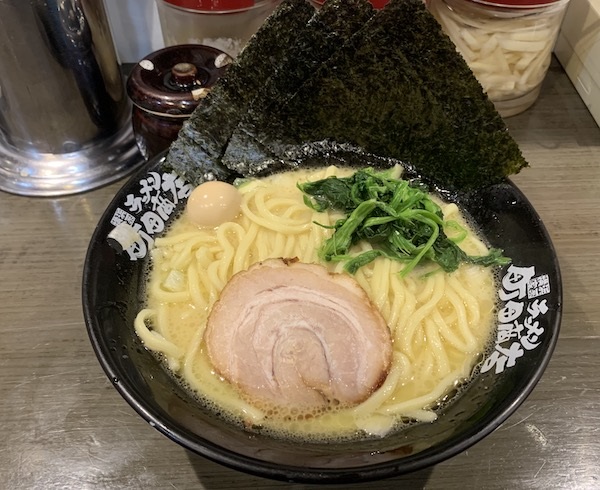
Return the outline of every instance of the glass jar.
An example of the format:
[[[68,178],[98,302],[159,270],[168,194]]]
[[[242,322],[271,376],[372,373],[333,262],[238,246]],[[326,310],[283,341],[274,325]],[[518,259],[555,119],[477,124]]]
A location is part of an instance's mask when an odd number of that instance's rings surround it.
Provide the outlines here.
[[[157,0],[158,13],[164,41],[166,46],[181,44],[199,44],[211,46],[221,50],[233,57],[237,56],[246,43],[262,24],[266,18],[277,6],[282,0]]]
[[[497,0],[493,2],[480,0],[429,0],[429,9],[441,24],[444,30],[453,41],[501,115],[507,117],[523,112],[535,102],[551,61],[552,52],[569,0]]]

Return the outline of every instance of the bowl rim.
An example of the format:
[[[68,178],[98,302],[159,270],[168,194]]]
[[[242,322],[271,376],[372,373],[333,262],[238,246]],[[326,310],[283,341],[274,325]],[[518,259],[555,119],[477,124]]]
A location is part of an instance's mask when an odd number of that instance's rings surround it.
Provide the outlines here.
[[[89,296],[94,286],[94,280],[97,272],[94,267],[95,244],[106,237],[101,235],[103,224],[108,220],[118,196],[135,181],[146,175],[151,168],[160,167],[164,159],[164,153],[149,162],[125,182],[115,195],[101,216],[91,237],[84,261],[81,292],[86,329],[95,354],[104,372],[118,392],[135,411],[154,428],[171,440],[197,454],[227,467],[253,475],[282,481],[304,483],[341,483],[366,482],[398,476],[427,468],[446,460],[473,446],[495,430],[518,409],[536,387],[549,363],[558,341],[563,310],[563,288],[560,267],[556,251],[549,234],[539,215],[522,191],[508,178],[504,182],[527,207],[549,249],[557,281],[552,292],[556,299],[555,318],[547,327],[549,338],[543,355],[530,374],[527,381],[517,394],[511,397],[511,401],[489,418],[484,418],[473,426],[459,442],[445,441],[439,445],[425,449],[400,459],[359,466],[334,468],[310,467],[274,463],[238,453],[218,445],[198,434],[195,441],[186,436],[186,429],[176,422],[166,423],[161,416],[139,397],[136,387],[123,382],[117,369],[113,366],[99,327],[94,321],[93,302]]]

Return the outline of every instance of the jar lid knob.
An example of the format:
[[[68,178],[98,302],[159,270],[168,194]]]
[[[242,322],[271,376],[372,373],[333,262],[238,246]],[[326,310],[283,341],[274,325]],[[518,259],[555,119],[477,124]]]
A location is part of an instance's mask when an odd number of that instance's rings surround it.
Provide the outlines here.
[[[198,71],[197,67],[193,64],[188,62],[181,62],[176,64],[171,68],[171,72],[174,82],[178,85],[183,87],[187,87],[195,84]]]

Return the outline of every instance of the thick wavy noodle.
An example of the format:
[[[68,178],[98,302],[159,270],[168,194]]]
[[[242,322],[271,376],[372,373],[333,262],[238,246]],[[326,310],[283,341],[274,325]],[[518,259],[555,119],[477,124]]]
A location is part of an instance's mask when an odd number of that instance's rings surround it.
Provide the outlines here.
[[[447,274],[430,265],[417,268],[404,278],[398,275],[404,264],[382,257],[358,270],[355,277],[387,321],[393,338],[394,355],[391,370],[382,386],[364,402],[354,407],[340,407],[321,413],[305,414],[293,412],[284,413],[258,409],[213,371],[203,344],[203,336],[208,314],[223,288],[232,275],[268,258],[297,257],[304,262],[320,262],[316,251],[332,231],[314,223],[332,225],[339,216],[315,212],[306,206],[296,185],[297,181],[316,180],[332,174],[347,175],[352,171],[332,167],[317,171],[292,172],[246,183],[239,189],[243,195],[242,212],[237,218],[214,229],[199,229],[182,216],[164,237],[156,240],[147,291],[147,308],[140,312],[136,321],[136,331],[147,347],[163,356],[171,369],[197,393],[201,400],[220,412],[286,436],[343,438],[358,434],[384,435],[407,421],[433,421],[437,416],[431,408],[470,376],[475,362],[487,347],[493,325],[495,281],[493,271],[479,266],[463,264],[454,273]],[[486,245],[472,232],[459,244],[467,253],[481,255],[487,253]],[[438,202],[447,220],[458,222],[464,228],[469,228],[456,205]],[[327,264],[331,271],[342,272],[343,263]],[[447,234],[459,233],[454,227],[448,227]]]

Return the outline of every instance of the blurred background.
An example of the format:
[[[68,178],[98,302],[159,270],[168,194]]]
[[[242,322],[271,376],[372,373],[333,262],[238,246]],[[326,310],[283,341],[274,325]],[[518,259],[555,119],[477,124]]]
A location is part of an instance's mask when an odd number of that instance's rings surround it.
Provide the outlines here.
[[[105,0],[114,40],[121,63],[133,63],[138,61],[148,54],[165,46],[162,35],[156,2],[149,0]]]
[[[596,121],[600,123],[600,0],[576,0],[569,3],[554,52]],[[122,63],[135,63],[148,54],[165,46],[156,2],[152,0],[104,0],[106,5],[119,58]]]

